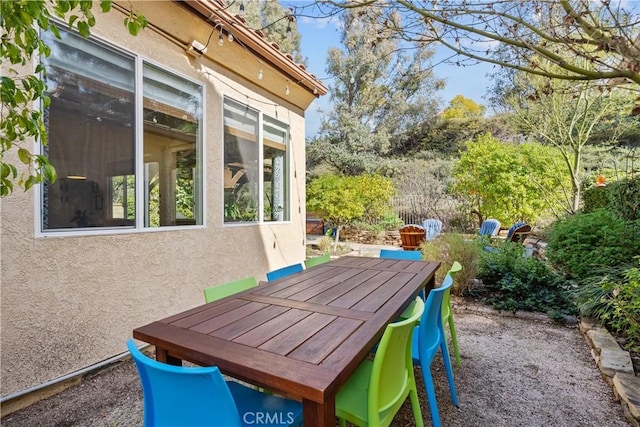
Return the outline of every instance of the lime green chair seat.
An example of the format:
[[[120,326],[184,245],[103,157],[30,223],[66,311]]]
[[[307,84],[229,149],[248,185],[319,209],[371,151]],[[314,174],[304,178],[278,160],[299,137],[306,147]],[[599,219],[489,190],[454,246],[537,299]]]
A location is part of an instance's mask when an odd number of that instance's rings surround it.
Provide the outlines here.
[[[461,365],[461,361],[454,322],[450,296],[450,289],[447,289],[443,297],[441,312],[443,329],[448,323],[450,329],[451,339],[453,345],[455,358],[457,367]],[[462,271],[462,265],[455,260],[448,273],[453,278],[457,272]]]
[[[204,294],[205,302],[208,303],[221,299],[239,292],[258,286],[258,280],[252,276],[241,279],[210,287],[204,290]]]
[[[338,393],[336,399],[336,414],[340,421],[340,427],[346,427],[346,421],[361,426],[389,426],[408,396],[410,399],[416,426],[423,426],[412,361],[412,335],[416,323],[424,311],[424,302],[418,297],[403,314],[404,320],[389,324],[386,328],[373,360],[365,360],[356,370]]]
[[[318,256],[305,260],[304,262],[305,268],[309,268],[322,264],[329,262],[331,259],[329,254],[326,254]]]

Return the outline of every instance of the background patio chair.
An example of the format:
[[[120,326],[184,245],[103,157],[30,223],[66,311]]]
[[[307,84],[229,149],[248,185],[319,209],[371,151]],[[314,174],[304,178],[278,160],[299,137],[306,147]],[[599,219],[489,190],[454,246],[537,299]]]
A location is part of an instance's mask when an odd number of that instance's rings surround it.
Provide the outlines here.
[[[440,421],[431,368],[432,362],[438,350],[441,350],[453,405],[458,406],[458,400],[447,346],[442,327],[441,307],[444,294],[449,290],[453,283],[452,275],[447,274],[441,286],[430,291],[426,300],[424,312],[414,333],[412,352],[413,361],[420,364],[430,409],[433,427],[440,427]]]
[[[245,290],[258,286],[258,280],[252,276],[237,280],[214,286],[204,289],[204,294],[205,302],[209,303]]]
[[[499,234],[500,228],[500,222],[495,219],[487,219],[482,222],[478,235],[482,236],[493,237]]]
[[[416,250],[420,248],[421,243],[426,240],[426,235],[425,230],[422,226],[413,224],[402,226],[399,231],[401,239],[401,245],[404,250]]]
[[[267,278],[267,281],[273,281],[286,276],[293,274],[297,272],[303,271],[304,268],[302,263],[298,263],[277,269],[271,271],[266,274]]]
[[[461,362],[458,345],[451,304],[450,292],[451,288],[448,288],[443,295],[441,312],[443,332],[444,335],[444,327],[448,324],[450,331],[451,339],[454,351],[457,366],[461,366]],[[455,274],[461,270],[462,270],[462,265],[455,260],[447,274],[454,278]]]
[[[302,406],[298,402],[262,393],[233,381],[225,382],[217,367],[189,367],[175,366],[159,362],[148,357],[138,350],[133,340],[128,340],[127,345],[137,368],[142,385],[143,397],[143,421],[145,427],[176,426],[209,426],[216,425],[233,427],[235,426],[254,425],[255,417],[245,417],[244,414],[268,414],[280,413],[293,416],[295,425],[300,425],[302,421]],[[283,425],[262,423],[259,425]]]
[[[440,220],[433,218],[424,220],[422,225],[425,230],[426,240],[431,241],[438,237],[441,233],[443,224]]]
[[[348,421],[359,426],[388,426],[409,395],[416,426],[423,426],[411,355],[412,332],[417,321],[423,313],[424,304],[420,297],[416,299],[403,314],[404,320],[387,325],[373,360],[365,360],[356,370],[338,393],[336,399],[336,414],[340,421],[340,426],[344,427]]]
[[[305,268],[309,268],[322,264],[329,262],[331,259],[329,254],[326,254],[322,255],[307,259],[304,262]]]
[[[530,225],[529,225],[524,222],[517,222],[513,225],[512,225],[508,231],[506,238],[506,241],[514,242],[523,243],[526,238],[531,232],[532,229]]]

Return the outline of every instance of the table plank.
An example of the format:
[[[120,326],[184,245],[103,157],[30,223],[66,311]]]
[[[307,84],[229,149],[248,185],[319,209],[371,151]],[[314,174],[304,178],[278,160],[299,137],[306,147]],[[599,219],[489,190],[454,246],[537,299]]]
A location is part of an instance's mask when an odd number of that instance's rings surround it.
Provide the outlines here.
[[[335,319],[335,317],[319,313],[314,313],[292,325],[258,347],[259,349],[268,351],[282,355],[286,355],[302,344],[325,326]]]

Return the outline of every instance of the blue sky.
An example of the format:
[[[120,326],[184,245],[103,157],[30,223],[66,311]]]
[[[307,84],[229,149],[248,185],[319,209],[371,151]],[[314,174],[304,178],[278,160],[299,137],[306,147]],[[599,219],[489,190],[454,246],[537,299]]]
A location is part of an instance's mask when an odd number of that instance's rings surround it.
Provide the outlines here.
[[[472,66],[462,67],[439,62],[450,56],[451,52],[443,48],[439,48],[432,62],[437,65],[434,70],[437,77],[446,79],[446,88],[439,93],[444,108],[452,98],[459,94],[471,99],[480,104],[487,104],[483,97],[491,81],[485,75],[493,70],[492,65],[488,64],[480,64]],[[327,88],[331,83],[325,71],[326,63],[326,53],[330,47],[340,47],[340,33],[335,21],[314,19],[301,17],[297,21],[297,27],[302,37],[301,53],[307,58],[307,70],[323,81]],[[314,101],[306,111],[306,138],[313,137],[318,132],[323,113],[330,110],[330,98],[328,94]]]

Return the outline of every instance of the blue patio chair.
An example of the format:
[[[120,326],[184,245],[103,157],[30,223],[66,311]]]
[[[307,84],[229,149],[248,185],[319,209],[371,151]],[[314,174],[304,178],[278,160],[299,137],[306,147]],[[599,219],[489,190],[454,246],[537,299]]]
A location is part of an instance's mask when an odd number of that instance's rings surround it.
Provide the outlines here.
[[[426,241],[431,241],[438,237],[441,233],[443,224],[440,220],[433,218],[423,220],[423,228],[425,229],[426,237]]]
[[[288,425],[302,425],[302,406],[298,402],[262,393],[233,381],[225,381],[217,367],[191,367],[175,366],[159,362],[143,355],[130,338],[127,345],[137,368],[142,385],[143,397],[143,422],[145,427],[196,426],[223,426],[228,427],[256,425],[256,416],[262,416],[260,425],[283,426],[282,421],[286,421]]]
[[[500,222],[495,219],[487,219],[482,222],[480,227],[479,234],[481,236],[494,237],[499,233],[500,229]]]
[[[284,277],[288,276],[297,272],[303,271],[304,268],[302,263],[298,263],[277,269],[271,271],[266,274],[267,277],[267,281],[273,281],[278,279]]]
[[[526,238],[531,232],[531,226],[524,222],[517,222],[510,227],[507,233],[506,241],[510,242],[514,242],[523,243]]]
[[[443,297],[453,284],[453,279],[451,275],[447,274],[441,286],[429,292],[421,319],[413,334],[412,353],[413,361],[420,364],[429,405],[433,427],[440,427],[440,421],[431,368],[432,362],[439,349],[441,351],[453,404],[458,407],[458,401],[451,364],[447,347],[446,339],[443,333],[441,311]]]
[[[422,260],[422,255],[421,251],[397,250],[385,249],[381,249],[379,255],[380,258],[390,259],[405,260],[413,260],[418,261]]]

